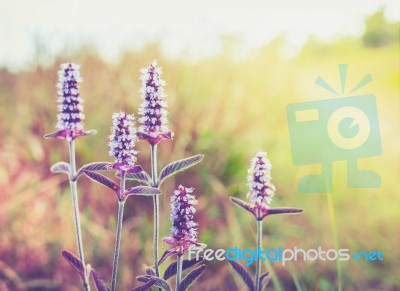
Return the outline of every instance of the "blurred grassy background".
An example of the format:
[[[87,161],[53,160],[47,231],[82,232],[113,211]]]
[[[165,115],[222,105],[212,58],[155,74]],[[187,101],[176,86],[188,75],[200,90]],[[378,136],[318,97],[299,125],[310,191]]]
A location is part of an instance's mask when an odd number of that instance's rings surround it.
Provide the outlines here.
[[[62,248],[76,252],[70,193],[65,177],[51,174],[48,169],[52,164],[68,157],[66,144],[62,141],[44,140],[41,136],[53,130],[56,119],[55,88],[58,67],[61,62],[76,62],[82,65],[81,95],[85,100],[86,128],[99,130],[96,136],[79,139],[77,143],[78,166],[95,161],[108,161],[106,140],[109,133],[112,112],[120,110],[135,113],[140,102],[138,70],[156,59],[163,68],[168,94],[170,126],[175,133],[175,141],[162,143],[159,148],[160,167],[174,160],[200,153],[206,154],[203,163],[165,183],[161,200],[161,237],[168,234],[169,196],[178,184],[195,187],[199,203],[200,240],[213,248],[254,247],[256,227],[252,217],[232,205],[228,197],[233,195],[244,199],[247,192],[246,177],[249,160],[259,149],[267,150],[273,166],[272,177],[277,189],[273,206],[292,206],[304,208],[306,213],[293,217],[277,216],[265,220],[264,247],[334,248],[334,240],[326,194],[298,194],[297,183],[302,176],[319,171],[315,166],[296,167],[292,164],[285,108],[290,103],[334,97],[313,83],[318,74],[338,88],[340,83],[337,68],[338,63],[349,63],[348,84],[355,84],[369,72],[375,80],[358,93],[374,93],[377,97],[383,148],[382,156],[360,160],[360,167],[377,171],[382,176],[382,187],[378,189],[348,189],[346,185],[346,162],[334,163],[334,183],[333,200],[336,216],[337,239],[341,248],[370,251],[379,249],[384,255],[384,262],[344,262],[342,284],[345,290],[400,290],[399,210],[400,200],[398,185],[399,170],[400,124],[399,88],[400,82],[399,23],[386,23],[381,12],[367,18],[366,31],[363,36],[338,38],[325,43],[311,37],[297,57],[287,59],[282,53],[285,36],[276,38],[244,59],[234,58],[235,43],[228,41],[219,55],[195,61],[166,57],[156,42],[141,50],[124,52],[116,63],[106,63],[91,47],[83,47],[73,53],[58,56],[51,65],[44,66],[39,63],[31,69],[12,73],[6,69],[0,69],[0,225],[0,290],[24,288],[31,290],[79,290],[79,278],[59,254]],[[82,177],[79,183],[86,258],[109,282],[112,260],[117,201],[112,193]],[[137,285],[136,278],[152,260],[152,200],[147,198],[133,198],[128,201],[125,213],[119,279],[122,291]],[[308,262],[298,261],[284,267],[279,263],[272,263],[277,280],[269,288],[289,290],[334,290],[338,284],[335,262]],[[227,262],[208,262],[209,268],[193,290],[246,290]],[[147,144],[138,142],[140,164],[149,169],[149,150]]]

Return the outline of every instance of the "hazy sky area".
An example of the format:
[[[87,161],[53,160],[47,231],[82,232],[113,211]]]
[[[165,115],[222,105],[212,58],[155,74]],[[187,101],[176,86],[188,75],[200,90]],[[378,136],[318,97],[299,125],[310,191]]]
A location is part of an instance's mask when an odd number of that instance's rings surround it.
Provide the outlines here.
[[[400,20],[400,0],[334,0],[328,1],[314,0],[292,1],[287,0],[275,1],[259,1],[255,0],[239,1],[219,1],[205,0],[196,2],[175,0],[163,1],[144,1],[122,0],[107,1],[91,0],[70,0],[66,1],[56,0],[0,0],[0,67],[8,67],[14,69],[22,68],[32,60],[38,43],[44,46],[51,56],[64,50],[78,47],[82,44],[88,43],[96,46],[103,57],[114,61],[121,51],[130,48],[139,48],[151,41],[159,40],[164,52],[172,56],[178,56],[183,53],[190,57],[203,57],[217,52],[221,47],[220,35],[237,35],[242,43],[242,54],[266,43],[281,33],[285,33],[287,40],[286,51],[288,55],[295,54],[311,33],[325,41],[337,35],[359,35],[364,31],[363,21],[366,16],[381,8],[385,8],[385,14],[389,20]]]

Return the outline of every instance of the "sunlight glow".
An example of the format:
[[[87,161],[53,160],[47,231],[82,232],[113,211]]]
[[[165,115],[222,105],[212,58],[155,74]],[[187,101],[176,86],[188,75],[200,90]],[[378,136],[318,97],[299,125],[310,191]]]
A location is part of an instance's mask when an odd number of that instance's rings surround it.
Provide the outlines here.
[[[37,0],[28,1],[18,0],[0,0],[0,66],[21,67],[34,58],[38,48],[44,49],[51,55],[86,44],[97,47],[102,56],[110,60],[115,60],[123,49],[139,48],[150,41],[159,41],[164,51],[170,56],[181,56],[183,52],[189,57],[201,57],[214,54],[221,50],[221,36],[234,36],[238,38],[241,51],[245,52],[265,44],[278,35],[284,34],[286,38],[286,51],[289,56],[296,53],[306,41],[309,35],[314,35],[322,39],[329,39],[336,35],[360,35],[363,31],[363,18],[381,8],[385,8],[385,13],[389,19],[399,19],[400,1],[396,0],[356,1],[331,1],[325,4],[321,1],[309,0],[299,2],[286,0],[271,4],[264,1],[253,0],[236,2],[232,1],[215,1],[207,0],[196,3],[178,0],[166,1],[140,1],[118,0],[111,2],[103,2],[92,0],[85,1]]]

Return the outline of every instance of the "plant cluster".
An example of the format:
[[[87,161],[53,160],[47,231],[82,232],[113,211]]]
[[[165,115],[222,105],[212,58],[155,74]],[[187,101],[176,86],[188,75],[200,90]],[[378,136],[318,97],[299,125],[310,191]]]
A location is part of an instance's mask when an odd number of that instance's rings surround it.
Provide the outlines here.
[[[90,290],[90,277],[99,291],[117,290],[118,267],[125,203],[128,197],[142,195],[151,197],[153,201],[153,261],[151,267],[147,267],[144,275],[136,276],[141,285],[130,290],[140,291],[155,288],[161,290],[173,290],[168,280],[175,277],[175,290],[184,291],[206,270],[202,258],[193,260],[183,259],[189,248],[202,249],[206,246],[198,240],[198,224],[195,218],[197,199],[193,193],[194,189],[180,185],[172,194],[170,199],[171,209],[170,219],[171,223],[170,235],[162,239],[170,246],[159,258],[159,196],[162,195],[161,186],[165,180],[175,174],[201,162],[203,155],[197,155],[170,163],[159,172],[157,166],[157,147],[163,140],[171,140],[175,135],[168,128],[166,95],[164,90],[165,81],[161,79],[162,71],[155,61],[150,66],[141,70],[141,85],[140,93],[142,101],[138,110],[138,127],[135,116],[121,111],[113,114],[111,132],[108,142],[109,148],[109,155],[113,158],[113,162],[93,162],[77,169],[75,158],[75,142],[77,138],[93,134],[94,130],[85,131],[84,126],[83,102],[79,90],[80,76],[78,64],[62,64],[59,72],[58,91],[58,110],[56,132],[45,135],[46,138],[58,138],[67,141],[69,149],[69,162],[58,162],[50,168],[53,173],[63,173],[68,176],[73,204],[73,210],[78,251],[78,257],[68,251],[62,251],[62,256],[79,272],[85,291]],[[118,205],[113,267],[111,272],[111,288],[106,284],[92,266],[85,261],[80,222],[80,211],[78,203],[78,178],[85,176],[111,190],[116,196]],[[295,208],[270,208],[275,189],[270,176],[271,165],[264,152],[258,152],[249,170],[248,183],[250,190],[248,194],[249,203],[237,198],[231,198],[232,202],[253,214],[257,221],[257,247],[261,250],[262,222],[265,217],[272,214],[293,214],[303,211]],[[257,260],[255,282],[248,273],[239,263],[231,261],[233,267],[240,275],[251,290],[262,290],[268,282],[269,272],[261,274],[261,262]],[[137,155],[136,144],[140,141],[147,142],[150,147],[150,173],[146,172],[141,165],[137,165]],[[171,257],[176,257],[176,261],[167,267],[162,276],[158,267]],[[127,188],[126,180],[136,181],[139,185]],[[116,181],[106,176],[103,172],[115,172]],[[182,279],[183,271],[187,271],[187,275]]]

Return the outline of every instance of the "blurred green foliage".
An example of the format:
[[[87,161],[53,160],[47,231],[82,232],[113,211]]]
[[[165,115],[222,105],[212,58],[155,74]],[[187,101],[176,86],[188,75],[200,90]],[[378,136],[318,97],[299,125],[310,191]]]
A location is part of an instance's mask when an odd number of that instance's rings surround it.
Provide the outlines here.
[[[377,47],[384,46],[390,44],[396,43],[398,40],[400,31],[399,30],[398,23],[394,23],[388,22],[385,18],[383,9],[380,11],[375,13],[368,17],[365,22],[365,32],[363,36],[363,41],[366,46],[373,47]]]

